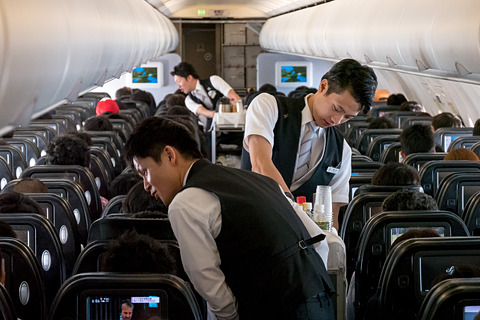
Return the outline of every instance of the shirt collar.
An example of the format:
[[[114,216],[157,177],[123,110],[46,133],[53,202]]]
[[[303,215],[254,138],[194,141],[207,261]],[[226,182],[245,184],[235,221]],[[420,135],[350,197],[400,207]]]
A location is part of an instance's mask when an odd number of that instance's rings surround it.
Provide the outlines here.
[[[182,187],[185,186],[187,179],[189,175],[189,173],[192,167],[195,163],[197,161],[199,160],[197,160],[193,162],[188,169],[185,175],[183,181],[183,183]]]
[[[309,122],[313,121],[314,128],[316,125],[314,122],[314,120],[309,107],[308,106],[308,97],[314,94],[309,94],[304,97],[305,105],[305,106],[302,110],[302,122],[301,124],[302,126],[308,123]]]

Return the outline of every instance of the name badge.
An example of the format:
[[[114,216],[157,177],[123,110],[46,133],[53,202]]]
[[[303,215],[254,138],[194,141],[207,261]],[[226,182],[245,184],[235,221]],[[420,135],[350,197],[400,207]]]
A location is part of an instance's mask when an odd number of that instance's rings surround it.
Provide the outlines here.
[[[341,166],[341,162],[336,166],[338,167],[335,167],[331,166],[327,167],[326,171],[329,173],[335,174],[339,173]]]

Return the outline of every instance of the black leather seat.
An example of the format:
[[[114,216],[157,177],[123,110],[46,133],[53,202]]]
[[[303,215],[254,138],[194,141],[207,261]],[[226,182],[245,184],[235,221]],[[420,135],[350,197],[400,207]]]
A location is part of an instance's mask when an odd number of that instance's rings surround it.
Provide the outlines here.
[[[456,160],[445,160],[441,161],[432,161],[424,163],[419,173],[421,181],[421,185],[426,193],[434,197],[435,197],[440,184],[444,177],[451,173],[458,172],[480,172],[480,161]]]
[[[398,139],[399,135],[388,135],[386,136],[378,136],[373,139],[368,146],[368,147],[365,154],[371,158],[375,161],[379,161],[384,150],[390,146],[392,144],[398,141]]]
[[[351,167],[352,165],[351,175],[354,176],[361,173],[370,173],[372,174],[381,167],[383,166],[383,163],[376,161],[375,163],[374,161],[368,162],[364,161],[358,162],[360,161],[355,161],[353,157],[352,158],[352,162]]]
[[[440,128],[436,130],[435,130],[434,134],[435,142],[443,147],[443,150],[448,150],[450,143],[454,141],[457,137],[470,136],[472,136],[473,132],[473,128]]]
[[[121,306],[121,300],[130,299],[134,304],[139,303],[135,308],[139,313],[134,313],[141,317],[140,313],[154,315],[162,319],[204,319],[198,302],[190,285],[178,277],[168,274],[136,274],[102,273],[84,273],[76,275],[67,280],[58,293],[51,309],[49,319],[92,319],[93,315],[101,309],[105,310],[104,319],[116,319]]]
[[[400,128],[404,129],[409,127],[415,124],[427,125],[431,125],[431,121],[432,117],[428,116],[417,116],[419,115],[415,116],[405,117],[401,119],[401,124]]]
[[[7,184],[7,183],[13,179],[12,172],[10,167],[6,161],[6,160],[1,157],[0,158],[0,192]]]
[[[356,147],[362,154],[366,154],[366,152],[370,143],[372,142],[374,138],[380,136],[393,135],[398,137],[402,131],[401,129],[365,129],[361,134],[357,141]]]
[[[464,221],[471,235],[476,236],[480,236],[480,191],[473,194],[467,202],[463,214],[462,218]]]
[[[15,320],[17,319],[17,315],[15,311],[15,307],[11,298],[6,289],[3,285],[0,285],[0,317],[1,319],[10,320]]]
[[[374,104],[369,112],[372,118],[382,117],[388,113],[395,112],[399,110],[400,106],[392,105],[388,105],[381,103],[376,105]]]
[[[67,134],[69,130],[67,128],[64,121],[61,120],[63,119],[36,119],[31,121],[30,125],[39,126],[47,126],[55,130],[56,135],[63,135]]]
[[[352,148],[356,147],[358,139],[362,133],[362,132],[368,128],[369,124],[369,122],[363,121],[357,121],[359,122],[352,123],[347,130],[347,131],[344,135],[345,139]]]
[[[18,137],[11,138],[5,138],[4,140],[10,145],[17,147],[21,151],[24,156],[25,161],[28,166],[34,166],[40,157],[40,151],[35,143],[26,137],[22,138]]]
[[[462,148],[471,149],[474,144],[480,142],[480,136],[459,136],[451,142],[449,146],[447,151],[450,151],[458,148]]]
[[[20,177],[22,173],[28,166],[21,151],[17,147],[10,145],[0,145],[0,156],[6,161],[9,166],[11,170],[12,177],[16,178]]]
[[[353,199],[353,195],[355,194],[356,189],[363,185],[370,184],[371,184],[371,180],[374,174],[375,173],[371,171],[369,172],[359,172],[356,174],[351,176],[349,180],[349,199]]]
[[[360,236],[356,254],[355,277],[355,300],[356,319],[362,319],[369,298],[375,294],[378,285],[379,277],[387,255],[394,240],[401,234],[412,228],[431,228],[435,230],[440,234],[444,236],[468,236],[469,234],[464,222],[458,216],[451,212],[431,211],[396,211],[394,212],[385,212],[377,215],[368,220],[364,227]]]
[[[387,147],[383,150],[380,156],[380,162],[382,162],[386,164],[392,162],[401,162],[401,157],[400,153],[401,149],[401,145],[400,142],[393,142]]]
[[[456,279],[447,279],[435,285],[425,298],[419,311],[418,320],[428,320],[432,319],[439,320],[455,320],[474,319],[480,310],[480,278],[458,278]]]
[[[93,147],[97,147],[103,149],[108,153],[110,161],[113,167],[115,177],[119,175],[125,167],[125,163],[121,155],[117,150],[113,142],[107,137],[91,137],[93,143]]]
[[[122,204],[126,197],[126,195],[118,195],[109,200],[102,214],[101,218],[105,218],[107,216],[111,214],[120,213],[122,213]]]
[[[444,178],[440,184],[440,186],[435,198],[437,202],[439,209],[453,212],[461,216],[462,216],[466,204],[471,196],[478,191],[480,191],[480,173],[476,172],[467,172],[465,173],[451,173]]]
[[[18,239],[25,241],[34,254],[40,267],[40,271],[45,287],[45,295],[47,306],[49,306],[61,284],[66,280],[66,271],[63,253],[60,241],[54,228],[53,224],[44,217],[38,214],[28,213],[0,213],[0,219],[10,224],[13,229],[16,233]]]
[[[429,161],[439,160],[443,160],[446,154],[445,152],[437,152],[435,153],[415,153],[407,155],[402,161],[402,163],[409,165],[420,171],[423,164]]]
[[[12,238],[0,237],[0,248],[2,257],[5,261],[5,273],[6,275],[5,288],[9,294],[18,317],[24,320],[41,320],[46,319],[47,311],[47,306],[45,294],[45,288],[39,265],[32,250],[22,241]]]

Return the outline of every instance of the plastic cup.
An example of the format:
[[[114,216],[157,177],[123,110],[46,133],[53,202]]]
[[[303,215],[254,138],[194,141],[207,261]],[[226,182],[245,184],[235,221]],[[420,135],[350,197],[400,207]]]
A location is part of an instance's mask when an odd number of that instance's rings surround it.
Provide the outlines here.
[[[331,186],[323,186],[319,185],[316,189],[314,210],[313,211],[313,219],[316,223],[321,229],[330,231],[332,227],[333,223],[333,214],[332,205]]]

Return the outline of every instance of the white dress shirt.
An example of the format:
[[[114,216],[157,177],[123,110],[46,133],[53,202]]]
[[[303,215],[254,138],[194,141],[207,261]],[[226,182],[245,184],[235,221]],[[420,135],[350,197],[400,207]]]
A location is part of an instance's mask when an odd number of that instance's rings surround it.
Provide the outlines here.
[[[220,200],[212,193],[199,188],[191,187],[178,193],[169,206],[169,218],[175,235],[179,243],[182,261],[185,270],[196,290],[208,303],[209,307],[218,319],[238,319],[237,302],[232,292],[225,281],[225,277],[220,268],[220,258],[215,239],[220,234],[222,222]],[[300,206],[288,200],[304,224],[307,230],[312,237],[324,232],[310,219]],[[329,249],[326,240],[316,244],[315,248],[327,267],[328,253]],[[184,181],[185,183],[188,176],[188,171]]]
[[[274,143],[274,130],[278,117],[278,108],[275,97],[269,94],[262,93],[252,101],[247,110],[245,128],[245,133],[243,143],[244,148],[249,152],[248,141],[249,135],[259,135],[264,137],[270,143],[273,149]],[[339,203],[349,203],[349,181],[351,174],[351,148],[344,140],[342,154],[342,162],[340,172],[335,175],[329,184],[332,190],[332,201]],[[318,128],[318,139],[313,139],[311,155],[312,163],[318,164],[322,158],[325,145],[325,138],[324,140],[325,130],[322,128]],[[305,106],[302,111],[301,131],[298,144],[299,149],[305,130],[305,125],[309,122],[314,120],[308,106],[307,99],[309,95],[305,96]],[[300,179],[290,186],[290,190],[294,191],[312,176],[317,166],[315,164],[307,173],[304,177]],[[296,152],[298,161],[298,149]]]
[[[208,108],[216,107],[212,105],[212,102],[205,89],[201,84],[197,78],[196,88],[190,93],[203,102]],[[213,87],[220,92],[226,97],[228,93],[232,88],[227,82],[217,75],[212,75],[209,79],[211,82]],[[185,100],[185,104],[190,111],[195,114],[197,109],[201,105],[192,100],[188,94]]]

